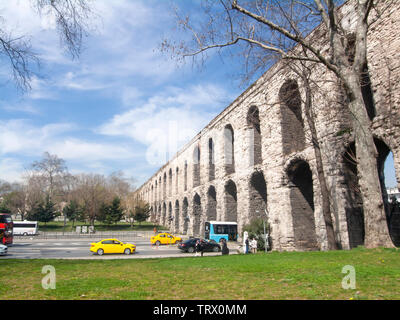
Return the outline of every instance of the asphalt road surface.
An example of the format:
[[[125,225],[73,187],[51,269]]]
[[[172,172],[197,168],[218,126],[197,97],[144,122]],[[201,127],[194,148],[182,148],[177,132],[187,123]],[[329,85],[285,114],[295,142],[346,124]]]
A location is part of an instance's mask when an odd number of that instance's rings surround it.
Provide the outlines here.
[[[181,257],[195,256],[193,254],[181,252],[176,245],[161,245],[157,248],[151,245],[149,240],[125,241],[136,245],[136,253],[130,255],[118,254],[107,254],[99,256],[89,251],[91,242],[96,242],[100,239],[93,240],[87,239],[69,239],[47,240],[31,240],[29,238],[21,240],[15,240],[13,245],[9,246],[7,256],[0,256],[0,260],[3,259],[123,259],[146,258]],[[203,255],[221,255],[221,253],[216,253],[208,252]]]

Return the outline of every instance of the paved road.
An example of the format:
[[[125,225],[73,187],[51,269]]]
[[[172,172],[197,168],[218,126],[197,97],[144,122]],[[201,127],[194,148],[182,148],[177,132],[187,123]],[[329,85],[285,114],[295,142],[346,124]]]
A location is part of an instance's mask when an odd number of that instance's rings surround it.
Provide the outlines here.
[[[125,241],[136,245],[136,253],[131,255],[115,254],[111,254],[100,256],[96,255],[89,251],[90,243],[98,241],[100,239],[92,240],[87,239],[55,240],[32,240],[28,239],[16,240],[13,245],[9,247],[7,256],[0,256],[0,260],[3,259],[124,259],[147,258],[178,257],[186,257],[194,256],[194,254],[184,253],[179,250],[176,245],[160,246],[156,248],[150,245],[149,240]],[[222,253],[207,253],[203,255],[219,255]],[[233,253],[234,249],[230,251]]]

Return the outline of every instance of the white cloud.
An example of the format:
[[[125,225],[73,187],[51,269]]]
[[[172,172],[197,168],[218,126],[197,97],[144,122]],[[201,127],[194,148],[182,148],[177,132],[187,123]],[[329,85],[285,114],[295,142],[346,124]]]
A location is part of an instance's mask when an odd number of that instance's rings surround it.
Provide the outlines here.
[[[5,105],[1,108],[5,111],[12,112],[18,112],[30,114],[38,114],[40,113],[39,110],[31,105],[22,103],[21,104],[9,105]]]
[[[154,165],[162,163],[177,152],[181,147],[198,133],[217,113],[229,97],[224,90],[217,86],[213,85],[197,85],[186,89],[171,87],[165,91],[148,99],[144,104],[120,114],[115,115],[109,122],[102,125],[98,130],[99,133],[112,136],[121,136],[128,137],[148,147],[147,154],[147,161]]]
[[[22,164],[18,159],[12,158],[4,158],[0,160],[0,179],[5,180],[11,182],[21,182],[22,180],[22,174],[23,174],[25,170]]]
[[[88,165],[92,167],[97,167],[101,166],[101,161],[110,160],[131,159],[135,156],[130,148],[120,145],[84,141],[77,139],[68,138],[60,142],[49,147],[50,153],[57,154],[61,158],[68,160],[78,160],[84,163],[92,163]]]

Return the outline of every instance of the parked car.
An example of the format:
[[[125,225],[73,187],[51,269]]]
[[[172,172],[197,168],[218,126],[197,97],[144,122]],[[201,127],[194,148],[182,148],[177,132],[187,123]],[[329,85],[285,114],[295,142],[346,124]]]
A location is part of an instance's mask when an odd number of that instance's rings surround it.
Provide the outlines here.
[[[212,240],[206,240],[198,238],[192,238],[188,240],[187,240],[182,243],[178,244],[178,248],[184,252],[194,253],[195,249],[195,245],[197,240],[202,240],[203,242],[204,248],[203,252],[217,252],[221,251],[221,247],[216,241]]]
[[[0,244],[0,255],[7,255],[8,249],[8,247],[4,245]]]
[[[151,237],[150,241],[152,245],[153,244],[159,245],[162,244],[176,244],[181,242],[183,238],[174,236],[172,234],[165,232],[163,233],[158,234],[155,236]]]
[[[136,247],[134,244],[124,243],[120,241],[117,239],[105,239],[95,243],[91,243],[90,251],[99,255],[101,255],[111,253],[123,253],[128,255],[135,252],[136,251]]]

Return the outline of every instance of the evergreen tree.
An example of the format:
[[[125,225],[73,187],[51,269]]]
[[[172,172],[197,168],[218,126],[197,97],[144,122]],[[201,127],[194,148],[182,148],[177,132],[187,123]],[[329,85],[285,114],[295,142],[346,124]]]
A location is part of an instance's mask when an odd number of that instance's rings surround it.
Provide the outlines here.
[[[54,220],[57,216],[58,215],[53,202],[51,201],[49,196],[47,196],[45,202],[39,202],[31,211],[28,216],[28,219],[46,223]]]
[[[124,211],[121,205],[121,200],[119,197],[115,197],[110,205],[103,203],[102,204],[99,210],[99,215],[98,213],[97,220],[98,220],[105,223],[111,225],[109,224],[117,223],[121,220],[124,214]]]
[[[5,202],[6,201],[2,201],[0,204],[0,213],[6,213],[10,214],[12,213],[11,210],[10,210]]]
[[[122,219],[124,212],[124,211],[121,205],[121,200],[119,197],[115,197],[113,200],[112,204],[109,206],[108,210],[108,214],[106,220],[108,224],[117,223]]]
[[[149,217],[150,213],[150,206],[147,204],[143,205],[140,205],[135,207],[135,212],[134,217],[135,221],[139,222],[139,224],[144,221]]]
[[[72,227],[73,227],[76,220],[79,219],[82,214],[81,209],[78,204],[77,201],[73,200],[71,200],[69,204],[63,208],[63,213],[68,219],[68,220],[73,222]]]

